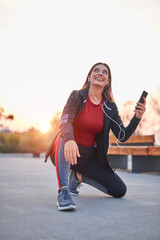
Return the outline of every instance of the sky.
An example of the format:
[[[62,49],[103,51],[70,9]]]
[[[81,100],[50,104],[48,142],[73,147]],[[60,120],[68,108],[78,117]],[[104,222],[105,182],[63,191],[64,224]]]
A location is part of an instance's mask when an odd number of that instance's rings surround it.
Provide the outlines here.
[[[159,66],[160,60],[160,0],[154,0],[66,0],[0,0],[0,106],[4,108],[6,113],[13,113],[16,119],[9,125],[10,129],[23,131],[33,126],[45,131],[49,128],[49,124],[56,111],[62,111],[68,97],[72,90],[81,88],[92,65],[99,61],[107,63],[111,67],[113,95],[119,109],[125,101],[132,100],[136,102],[139,98],[143,89],[152,94],[160,83],[160,70]]]

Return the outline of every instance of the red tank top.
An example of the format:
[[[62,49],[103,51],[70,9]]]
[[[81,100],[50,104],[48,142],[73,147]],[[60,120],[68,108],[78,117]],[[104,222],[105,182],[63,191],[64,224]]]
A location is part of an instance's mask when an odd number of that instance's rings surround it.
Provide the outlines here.
[[[102,131],[104,123],[104,113],[101,106],[100,104],[102,104],[103,104],[103,98],[100,103],[97,105],[91,102],[89,95],[83,109],[76,119],[73,125],[74,129],[74,135],[75,141],[81,145],[88,147],[93,146],[95,142],[95,136]]]

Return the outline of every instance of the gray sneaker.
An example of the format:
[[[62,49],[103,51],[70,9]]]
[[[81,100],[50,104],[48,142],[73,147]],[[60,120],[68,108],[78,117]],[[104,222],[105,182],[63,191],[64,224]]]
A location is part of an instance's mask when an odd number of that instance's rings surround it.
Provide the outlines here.
[[[72,170],[70,170],[69,177],[69,190],[71,194],[71,195],[76,196],[79,194],[79,191],[77,191],[77,187],[80,187],[81,186],[81,182],[78,180],[77,179],[75,175],[75,172]]]
[[[62,211],[65,210],[73,210],[77,207],[76,206],[72,199],[70,195],[69,188],[67,187],[63,188],[62,188],[58,191],[57,204],[58,209]]]

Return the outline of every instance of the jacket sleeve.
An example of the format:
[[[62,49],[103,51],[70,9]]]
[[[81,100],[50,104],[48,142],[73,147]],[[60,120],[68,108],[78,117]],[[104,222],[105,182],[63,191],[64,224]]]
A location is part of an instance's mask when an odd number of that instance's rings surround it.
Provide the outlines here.
[[[111,129],[112,131],[119,141],[124,142],[133,134],[137,127],[141,119],[138,119],[134,113],[134,115],[127,127],[124,127],[123,122],[122,122],[118,112],[117,106],[115,104],[115,114],[112,122],[112,119],[111,122]]]
[[[78,91],[73,91],[70,95],[64,108],[62,114],[60,121],[60,126],[61,134],[64,139],[65,143],[66,142],[70,140],[74,140],[73,127],[73,123],[75,119],[77,110],[77,101],[76,92]]]

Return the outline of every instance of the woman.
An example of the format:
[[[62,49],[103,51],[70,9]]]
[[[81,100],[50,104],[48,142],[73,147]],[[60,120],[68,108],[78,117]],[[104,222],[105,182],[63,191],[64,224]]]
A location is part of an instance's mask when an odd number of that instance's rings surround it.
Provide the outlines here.
[[[109,67],[107,64],[99,62],[94,65],[89,72],[86,80],[81,90],[75,91],[72,92],[64,108],[60,122],[60,132],[51,145],[46,155],[46,161],[49,154],[56,167],[57,176],[59,187],[57,202],[58,210],[72,210],[76,208],[75,204],[70,196],[78,194],[77,188],[81,181],[91,185],[105,193],[117,198],[123,197],[126,192],[126,186],[117,174],[113,171],[108,162],[107,153],[109,142],[109,133],[110,128],[120,142],[124,142],[132,135],[145,111],[145,106],[146,102],[144,97],[143,103],[137,103],[134,111],[135,113],[128,126],[124,127],[119,115],[116,105],[114,102],[111,85],[111,72]],[[69,183],[68,185],[69,171],[70,175]]]

